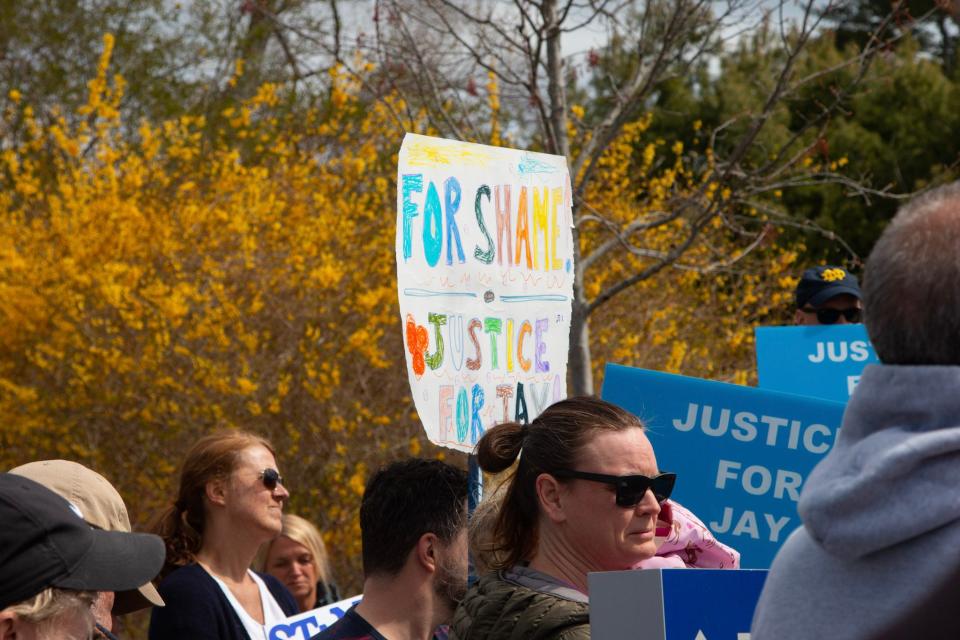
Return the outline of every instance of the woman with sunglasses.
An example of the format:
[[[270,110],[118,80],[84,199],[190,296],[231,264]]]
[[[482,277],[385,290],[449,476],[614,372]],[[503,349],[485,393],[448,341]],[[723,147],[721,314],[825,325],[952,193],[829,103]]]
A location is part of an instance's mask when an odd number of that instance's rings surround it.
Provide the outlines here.
[[[582,397],[563,400],[548,408],[530,424],[503,423],[487,431],[476,446],[481,469],[494,474],[506,470],[520,457],[511,477],[506,481],[503,503],[494,522],[491,559],[495,571],[482,576],[470,589],[455,614],[450,640],[490,640],[525,637],[570,640],[589,637],[587,578],[588,572],[629,569],[656,554],[656,526],[661,503],[670,496],[676,476],[660,472],[642,424],[635,416],[614,405],[598,399]]]
[[[177,499],[159,520],[156,531],[166,541],[167,557],[159,590],[167,606],[153,609],[149,633],[150,640],[182,638],[218,640],[266,640],[270,627],[298,611],[296,603],[284,586],[272,576],[257,574],[249,568],[260,546],[277,536],[281,530],[283,505],[289,494],[283,486],[272,447],[267,441],[253,434],[240,431],[225,431],[205,436],[190,449],[183,464]]]

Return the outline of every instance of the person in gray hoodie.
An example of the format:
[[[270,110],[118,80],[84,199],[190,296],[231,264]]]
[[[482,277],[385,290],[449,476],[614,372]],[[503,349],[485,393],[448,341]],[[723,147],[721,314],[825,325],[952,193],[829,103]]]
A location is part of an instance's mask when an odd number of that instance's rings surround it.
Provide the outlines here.
[[[790,536],[774,561],[756,610],[751,631],[752,640],[829,638],[835,640],[905,637],[960,638],[960,614],[946,610],[934,621],[928,617],[932,593],[952,588],[960,563],[960,375],[960,183],[954,183],[923,194],[902,208],[884,231],[868,259],[864,276],[865,325],[881,364],[868,366],[848,404],[834,448],[809,476],[800,498],[799,511],[803,525]],[[925,627],[922,636],[906,633],[915,619]]]

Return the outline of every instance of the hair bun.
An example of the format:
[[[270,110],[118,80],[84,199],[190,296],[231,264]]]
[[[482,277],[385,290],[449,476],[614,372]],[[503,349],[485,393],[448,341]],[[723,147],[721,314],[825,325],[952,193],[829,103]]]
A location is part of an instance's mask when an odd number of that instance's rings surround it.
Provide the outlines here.
[[[498,473],[510,467],[516,460],[521,449],[525,432],[524,425],[518,422],[506,422],[495,426],[485,432],[477,444],[475,449],[480,468],[489,473]]]

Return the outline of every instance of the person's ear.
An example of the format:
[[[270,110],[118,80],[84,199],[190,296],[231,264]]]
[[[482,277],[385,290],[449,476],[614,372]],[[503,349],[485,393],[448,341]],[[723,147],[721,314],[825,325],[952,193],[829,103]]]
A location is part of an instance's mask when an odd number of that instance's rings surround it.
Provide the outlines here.
[[[563,506],[563,488],[559,481],[552,475],[546,473],[542,473],[535,479],[535,488],[540,506],[543,510],[546,516],[553,522],[558,523],[565,521],[566,517]]]
[[[805,316],[804,312],[796,308],[794,318],[794,324],[801,325],[805,324]]]
[[[17,636],[17,614],[14,613],[8,610],[2,610],[0,613],[0,640],[16,640]]]
[[[428,533],[422,535],[418,540],[413,551],[415,556],[415,560],[421,568],[430,573],[436,572],[438,562],[439,538],[433,533]]]
[[[220,505],[224,505],[226,500],[226,479],[221,478],[217,478],[207,482],[205,486],[205,496],[210,503]]]

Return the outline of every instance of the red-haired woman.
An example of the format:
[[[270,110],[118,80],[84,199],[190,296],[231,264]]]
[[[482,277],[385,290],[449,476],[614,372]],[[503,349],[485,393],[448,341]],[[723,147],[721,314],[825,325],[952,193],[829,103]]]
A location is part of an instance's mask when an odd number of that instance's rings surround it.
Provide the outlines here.
[[[159,521],[156,531],[167,544],[167,563],[159,589],[167,606],[153,609],[149,634],[151,640],[186,638],[193,640],[265,640],[270,627],[297,612],[296,603],[286,588],[273,577],[255,573],[249,568],[260,546],[280,534],[283,503],[290,496],[282,483],[272,447],[265,439],[243,431],[224,431],[204,437],[190,449],[183,464],[177,500]]]

